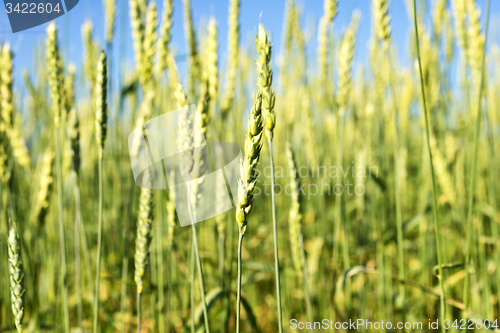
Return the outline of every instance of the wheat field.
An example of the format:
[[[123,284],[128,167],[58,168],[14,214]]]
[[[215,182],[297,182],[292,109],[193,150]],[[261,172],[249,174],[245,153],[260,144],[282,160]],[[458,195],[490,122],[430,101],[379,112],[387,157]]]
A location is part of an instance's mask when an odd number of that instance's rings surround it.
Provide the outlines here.
[[[72,43],[55,23],[45,25],[44,42],[32,46],[31,70],[21,68],[13,45],[0,39],[0,187],[1,194],[0,239],[0,332],[238,332],[349,331],[372,332],[465,331],[500,331],[500,203],[499,158],[500,140],[500,48],[490,18],[490,0],[404,0],[405,12],[393,12],[388,0],[368,0],[370,12],[343,12],[337,0],[321,0],[322,16],[311,24],[306,1],[286,0],[282,30],[272,31],[253,16],[255,31],[241,31],[246,1],[227,0],[228,23],[209,16],[199,24],[193,18],[198,7],[188,0],[102,0],[104,36],[97,39],[92,20],[81,25],[82,60],[73,64],[65,53]],[[242,155],[237,191],[219,179],[220,190],[232,192],[232,209],[189,227],[180,227],[181,214],[195,220],[197,211],[190,208],[203,198],[203,180],[188,186],[189,213],[175,210],[179,193],[167,186],[166,190],[141,188],[132,174],[131,160],[139,154],[140,143],[129,141],[129,133],[156,117],[174,110],[187,110],[193,104],[194,116],[180,112],[179,135],[173,143],[183,149],[178,176],[187,181],[214,166],[201,163],[194,147],[206,141],[237,143]],[[117,54],[119,28],[130,33],[133,43],[133,66],[125,66]],[[407,45],[398,45],[393,16],[408,19]],[[182,26],[186,53],[179,53],[173,26]],[[370,20],[368,44],[359,43],[360,25]],[[172,20],[176,11],[182,12],[183,21]],[[280,46],[272,41],[278,33],[282,35]]]

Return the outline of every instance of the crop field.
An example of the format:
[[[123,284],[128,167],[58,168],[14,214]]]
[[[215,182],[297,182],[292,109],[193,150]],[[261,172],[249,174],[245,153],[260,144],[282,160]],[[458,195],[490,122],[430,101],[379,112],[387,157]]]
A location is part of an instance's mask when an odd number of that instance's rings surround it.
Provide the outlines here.
[[[500,139],[500,56],[497,0],[393,0],[399,11],[387,0],[352,1],[364,10],[342,11],[343,0],[285,0],[282,14],[261,8],[261,16],[248,16],[249,0],[216,1],[228,15],[226,21],[211,13],[197,13],[199,0],[91,0],[100,9],[98,23],[88,20],[69,35],[61,19],[43,25],[38,43],[29,44],[30,55],[16,53],[17,45],[0,33],[0,332],[306,332],[425,332],[500,331]],[[233,172],[218,163],[219,147],[234,147],[238,146]],[[176,132],[151,126],[175,114]],[[172,158],[155,159],[157,144],[179,153]],[[279,30],[267,23],[272,16],[283,18]],[[118,52],[124,40],[130,40],[130,52]],[[313,20],[307,11],[314,6],[321,15]],[[76,62],[67,53],[74,49],[82,51]],[[243,26],[250,20],[254,30],[243,31]]]

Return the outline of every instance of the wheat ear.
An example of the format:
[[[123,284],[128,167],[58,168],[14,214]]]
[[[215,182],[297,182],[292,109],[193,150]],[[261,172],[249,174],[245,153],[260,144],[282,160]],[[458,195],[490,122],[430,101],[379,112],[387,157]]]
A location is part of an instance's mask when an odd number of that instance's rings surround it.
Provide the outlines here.
[[[12,54],[9,43],[6,43],[1,50],[0,59],[2,63],[0,74],[1,77],[0,82],[0,92],[1,114],[2,120],[8,130],[13,127],[14,119],[13,99],[12,88],[12,71],[13,67],[12,60]]]
[[[163,71],[168,65],[168,55],[170,51],[170,47],[171,31],[173,23],[173,0],[165,0],[163,8],[163,16],[160,39],[158,43],[158,55],[159,59],[158,64],[159,68],[159,72]]]
[[[21,247],[15,224],[10,227],[8,239],[8,254],[9,262],[10,284],[11,300],[12,310],[15,320],[15,325],[18,332],[22,333],[22,322],[24,315],[24,295],[25,291],[23,282],[24,278],[24,272],[21,253]]]
[[[143,279],[149,258],[149,249],[151,241],[151,229],[154,216],[153,201],[153,190],[141,187],[140,204],[137,226],[136,248],[134,257],[135,269],[134,277],[137,287],[137,316],[138,320],[137,327],[137,331],[140,332],[141,324],[141,295],[143,291]]]
[[[198,53],[198,49],[196,39],[195,29],[192,20],[192,13],[191,9],[190,0],[183,0],[184,8],[184,17],[185,23],[184,28],[189,54],[188,58],[189,60],[189,81],[188,85],[189,95],[194,98],[195,88],[195,83],[200,73],[200,62]]]
[[[106,43],[109,44],[113,41],[114,32],[115,28],[115,23],[117,7],[116,0],[103,0],[104,5],[104,9],[106,21],[106,32],[105,36],[106,40]]]
[[[239,49],[240,29],[239,18],[238,20],[240,9],[240,0],[230,0],[228,22],[228,63],[224,98],[221,104],[221,111],[223,119],[225,119],[233,105],[235,93],[236,80],[236,76],[239,64]]]

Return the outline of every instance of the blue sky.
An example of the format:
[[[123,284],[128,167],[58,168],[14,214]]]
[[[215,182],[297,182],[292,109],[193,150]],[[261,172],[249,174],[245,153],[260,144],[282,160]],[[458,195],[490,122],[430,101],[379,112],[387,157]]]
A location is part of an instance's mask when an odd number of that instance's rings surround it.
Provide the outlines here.
[[[60,30],[60,40],[65,60],[75,64],[80,68],[82,57],[82,47],[80,27],[87,19],[93,22],[95,35],[101,46],[103,45],[104,25],[103,6],[101,0],[80,0],[79,4],[67,14],[57,19],[56,22]],[[243,47],[251,45],[256,28],[259,22],[263,23],[270,34],[275,47],[274,52],[279,55],[286,0],[242,0],[240,19],[242,36],[241,43]],[[32,51],[35,45],[44,42],[46,24],[16,34],[12,34],[3,3],[0,6],[0,42],[10,41],[16,53],[15,64],[16,74],[24,68],[30,68],[32,63]],[[359,31],[355,62],[364,62],[366,58],[367,43],[370,36],[371,24],[371,0],[339,0],[339,12],[335,22],[335,32],[338,36],[348,24],[353,10],[358,9],[362,16]],[[220,60],[223,68],[227,46],[227,34],[228,0],[191,0],[195,24],[198,28],[211,17],[215,17],[218,23]],[[397,42],[400,58],[407,59],[408,41],[410,22],[404,0],[391,0],[390,9],[393,38]],[[130,33],[128,0],[117,0],[119,11],[117,19],[114,47],[115,60],[121,50],[127,50],[119,56],[131,64],[133,54]],[[183,24],[183,7],[182,0],[174,0],[174,20],[172,44],[178,55],[185,54],[185,44]],[[323,14],[323,0],[295,0],[303,10],[303,25],[316,30],[318,20]],[[500,1],[493,0],[491,13],[492,19],[492,30],[491,39],[498,40],[498,19],[500,12]],[[316,50],[316,37],[312,35],[310,45],[311,50]],[[478,0],[483,15],[487,0]],[[160,13],[162,10],[163,0],[157,0]],[[427,9],[434,2],[427,0]],[[315,59],[310,59],[310,63],[314,66]]]

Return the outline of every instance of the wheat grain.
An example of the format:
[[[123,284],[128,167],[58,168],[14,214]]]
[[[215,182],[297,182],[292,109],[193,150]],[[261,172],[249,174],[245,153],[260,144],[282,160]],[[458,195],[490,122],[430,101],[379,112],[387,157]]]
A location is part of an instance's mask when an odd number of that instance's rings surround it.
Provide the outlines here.
[[[142,64],[144,63],[143,59],[144,53],[144,43],[145,39],[144,22],[144,8],[142,8],[141,0],[129,0],[130,14],[132,33],[133,42],[133,46],[135,54],[137,70],[140,72]]]
[[[12,155],[19,166],[23,167],[27,172],[30,168],[31,160],[29,154],[26,144],[18,127],[15,127],[7,131],[9,137],[10,145],[10,150],[12,153]]]
[[[146,14],[145,34],[144,41],[142,62],[140,65],[140,69],[139,78],[144,89],[148,90],[152,89],[152,80],[151,82],[153,66],[154,58],[156,53],[157,31],[158,18],[157,15],[156,3],[153,0],[148,6]]]
[[[151,227],[154,216],[153,201],[153,192],[151,189],[141,188],[140,202],[137,225],[136,248],[134,257],[135,267],[134,279],[137,286],[137,293],[143,293],[143,279],[145,272],[146,265],[148,264],[149,248],[151,241]]]
[[[332,23],[338,11],[338,0],[325,0],[324,3],[324,14],[327,21],[327,22]]]
[[[193,25],[192,18],[192,13],[190,4],[190,0],[183,0],[184,8],[184,18],[185,22],[184,29],[187,43],[189,66],[188,88],[190,96],[194,97],[195,93],[195,84],[200,74],[200,63],[196,39],[195,29]]]
[[[112,42],[114,33],[115,26],[116,10],[116,0],[103,0],[104,5],[104,9],[106,20],[106,43],[109,44]]]
[[[443,24],[445,19],[446,12],[446,8],[448,1],[449,0],[439,0],[434,3],[433,20],[434,31],[436,35],[436,36],[440,36],[442,31]]]
[[[80,132],[79,121],[77,112],[74,107],[70,112],[69,116],[68,127],[68,137],[70,141],[72,162],[73,168],[77,175],[79,174],[80,170],[81,159],[80,154]]]
[[[1,78],[0,80],[1,114],[2,120],[6,127],[6,129],[11,129],[13,125],[14,121],[13,95],[12,92],[12,71],[13,67],[12,60],[12,54],[9,43],[6,43],[2,49],[0,59],[2,63],[0,74]]]
[[[97,67],[97,63],[98,47],[94,39],[92,34],[93,30],[93,26],[91,21],[86,21],[82,26],[82,39],[84,43],[85,54],[84,61],[84,74],[89,82],[91,90],[91,95],[93,98],[95,91],[95,83],[97,74],[96,71]]]
[[[57,39],[57,29],[54,23],[51,23],[47,29],[46,49],[47,53],[47,66],[49,78],[49,83],[53,105],[54,117],[54,121],[57,127],[59,124],[63,106],[63,83],[61,80],[62,72],[59,49]]]
[[[318,52],[321,80],[322,84],[325,84],[330,81],[328,79],[330,74],[328,64],[328,27],[332,24],[335,17],[337,13],[337,0],[324,0],[324,16],[320,20],[318,30]]]
[[[8,254],[9,262],[10,284],[10,289],[12,310],[15,320],[15,325],[19,333],[22,333],[22,322],[24,315],[24,295],[25,291],[23,282],[24,278],[24,272],[21,251],[21,247],[15,224],[10,228],[8,239]]]
[[[481,26],[479,9],[476,5],[474,0],[466,0],[466,7],[469,19],[469,26],[467,31],[468,39],[468,50],[467,48],[469,64],[472,70],[475,86],[475,87],[479,87],[479,80],[481,75],[482,57],[483,56],[482,52],[485,43],[484,36],[481,32]]]
[[[148,91],[148,92],[141,103],[139,107],[139,113],[135,123],[135,128],[141,128],[144,124],[151,116],[153,109],[153,103],[155,95],[154,91]],[[140,135],[134,137],[134,139],[131,145],[131,157],[136,157],[138,154],[142,144],[144,143],[143,137],[141,131]]]
[[[375,30],[377,36],[379,40],[382,44],[384,49],[387,50],[389,47],[391,40],[391,34],[390,19],[388,5],[388,0],[373,0],[372,4],[373,8],[373,14],[374,18]]]
[[[224,98],[221,104],[221,111],[223,118],[226,118],[228,113],[233,105],[235,95],[236,77],[239,64],[239,52],[240,26],[238,16],[239,18],[240,6],[240,0],[230,0],[228,20],[228,49],[226,86],[225,91]]]
[[[99,56],[97,65],[96,88],[96,104],[95,117],[96,135],[96,139],[99,150],[99,157],[102,157],[107,131],[107,59],[104,51],[101,51]]]
[[[236,220],[239,226],[240,233],[244,235],[246,231],[247,222],[247,218],[252,208],[255,188],[258,176],[256,169],[260,158],[260,154],[262,147],[261,141],[263,128],[262,121],[262,101],[261,96],[258,92],[249,116],[247,136],[245,140],[245,156],[241,163],[240,179],[238,181],[238,206],[236,210]]]
[[[68,67],[68,75],[66,79],[64,81],[65,87],[64,87],[66,99],[65,100],[66,103],[65,108],[69,114],[70,110],[71,111],[75,104],[74,82],[76,69],[74,65],[72,64],[71,63]]]
[[[455,28],[456,36],[458,41],[458,45],[464,50],[465,54],[467,54],[468,46],[468,41],[466,21],[466,0],[452,0],[454,18],[455,24]]]
[[[163,8],[163,17],[161,31],[161,36],[158,44],[158,55],[159,59],[158,63],[160,72],[164,70],[168,65],[168,56],[170,51],[170,47],[171,31],[173,23],[173,0],[165,0]]]
[[[0,177],[3,182],[7,183],[10,177],[10,171],[8,163],[9,161],[9,154],[10,152],[6,130],[6,126],[3,121],[3,117],[1,117],[2,111],[2,104],[0,100]],[[3,62],[0,62],[0,73],[3,71]],[[1,87],[2,81],[2,77],[0,74],[0,85]]]
[[[40,189],[38,193],[37,200],[35,206],[34,215],[34,219],[38,224],[39,226],[43,226],[45,222],[45,218],[50,204],[50,199],[52,194],[53,188],[53,166],[54,154],[52,150],[47,150],[44,155],[42,160],[40,178]]]
[[[273,72],[270,66],[271,54],[271,50],[272,46],[263,25],[259,25],[258,35],[256,37],[256,45],[259,56],[257,63],[258,81],[258,88],[262,97],[262,110],[263,122],[265,127],[265,131],[268,141],[272,141],[276,119],[274,111],[275,101],[275,94],[271,87],[273,76]]]
[[[357,28],[359,23],[360,13],[355,11],[352,16],[350,25],[345,33],[340,46],[339,53],[339,76],[337,100],[339,111],[342,114],[347,106],[349,101],[352,82],[352,75],[351,73],[354,55],[354,51]]]
[[[218,57],[218,40],[217,42],[218,35],[216,23],[215,19],[211,18],[209,22],[208,29],[208,33],[206,51],[205,53],[206,55],[207,66],[206,71],[206,77],[208,81],[208,92],[213,105],[212,108],[212,114],[216,113],[215,112],[215,104],[218,99],[219,88]]]

